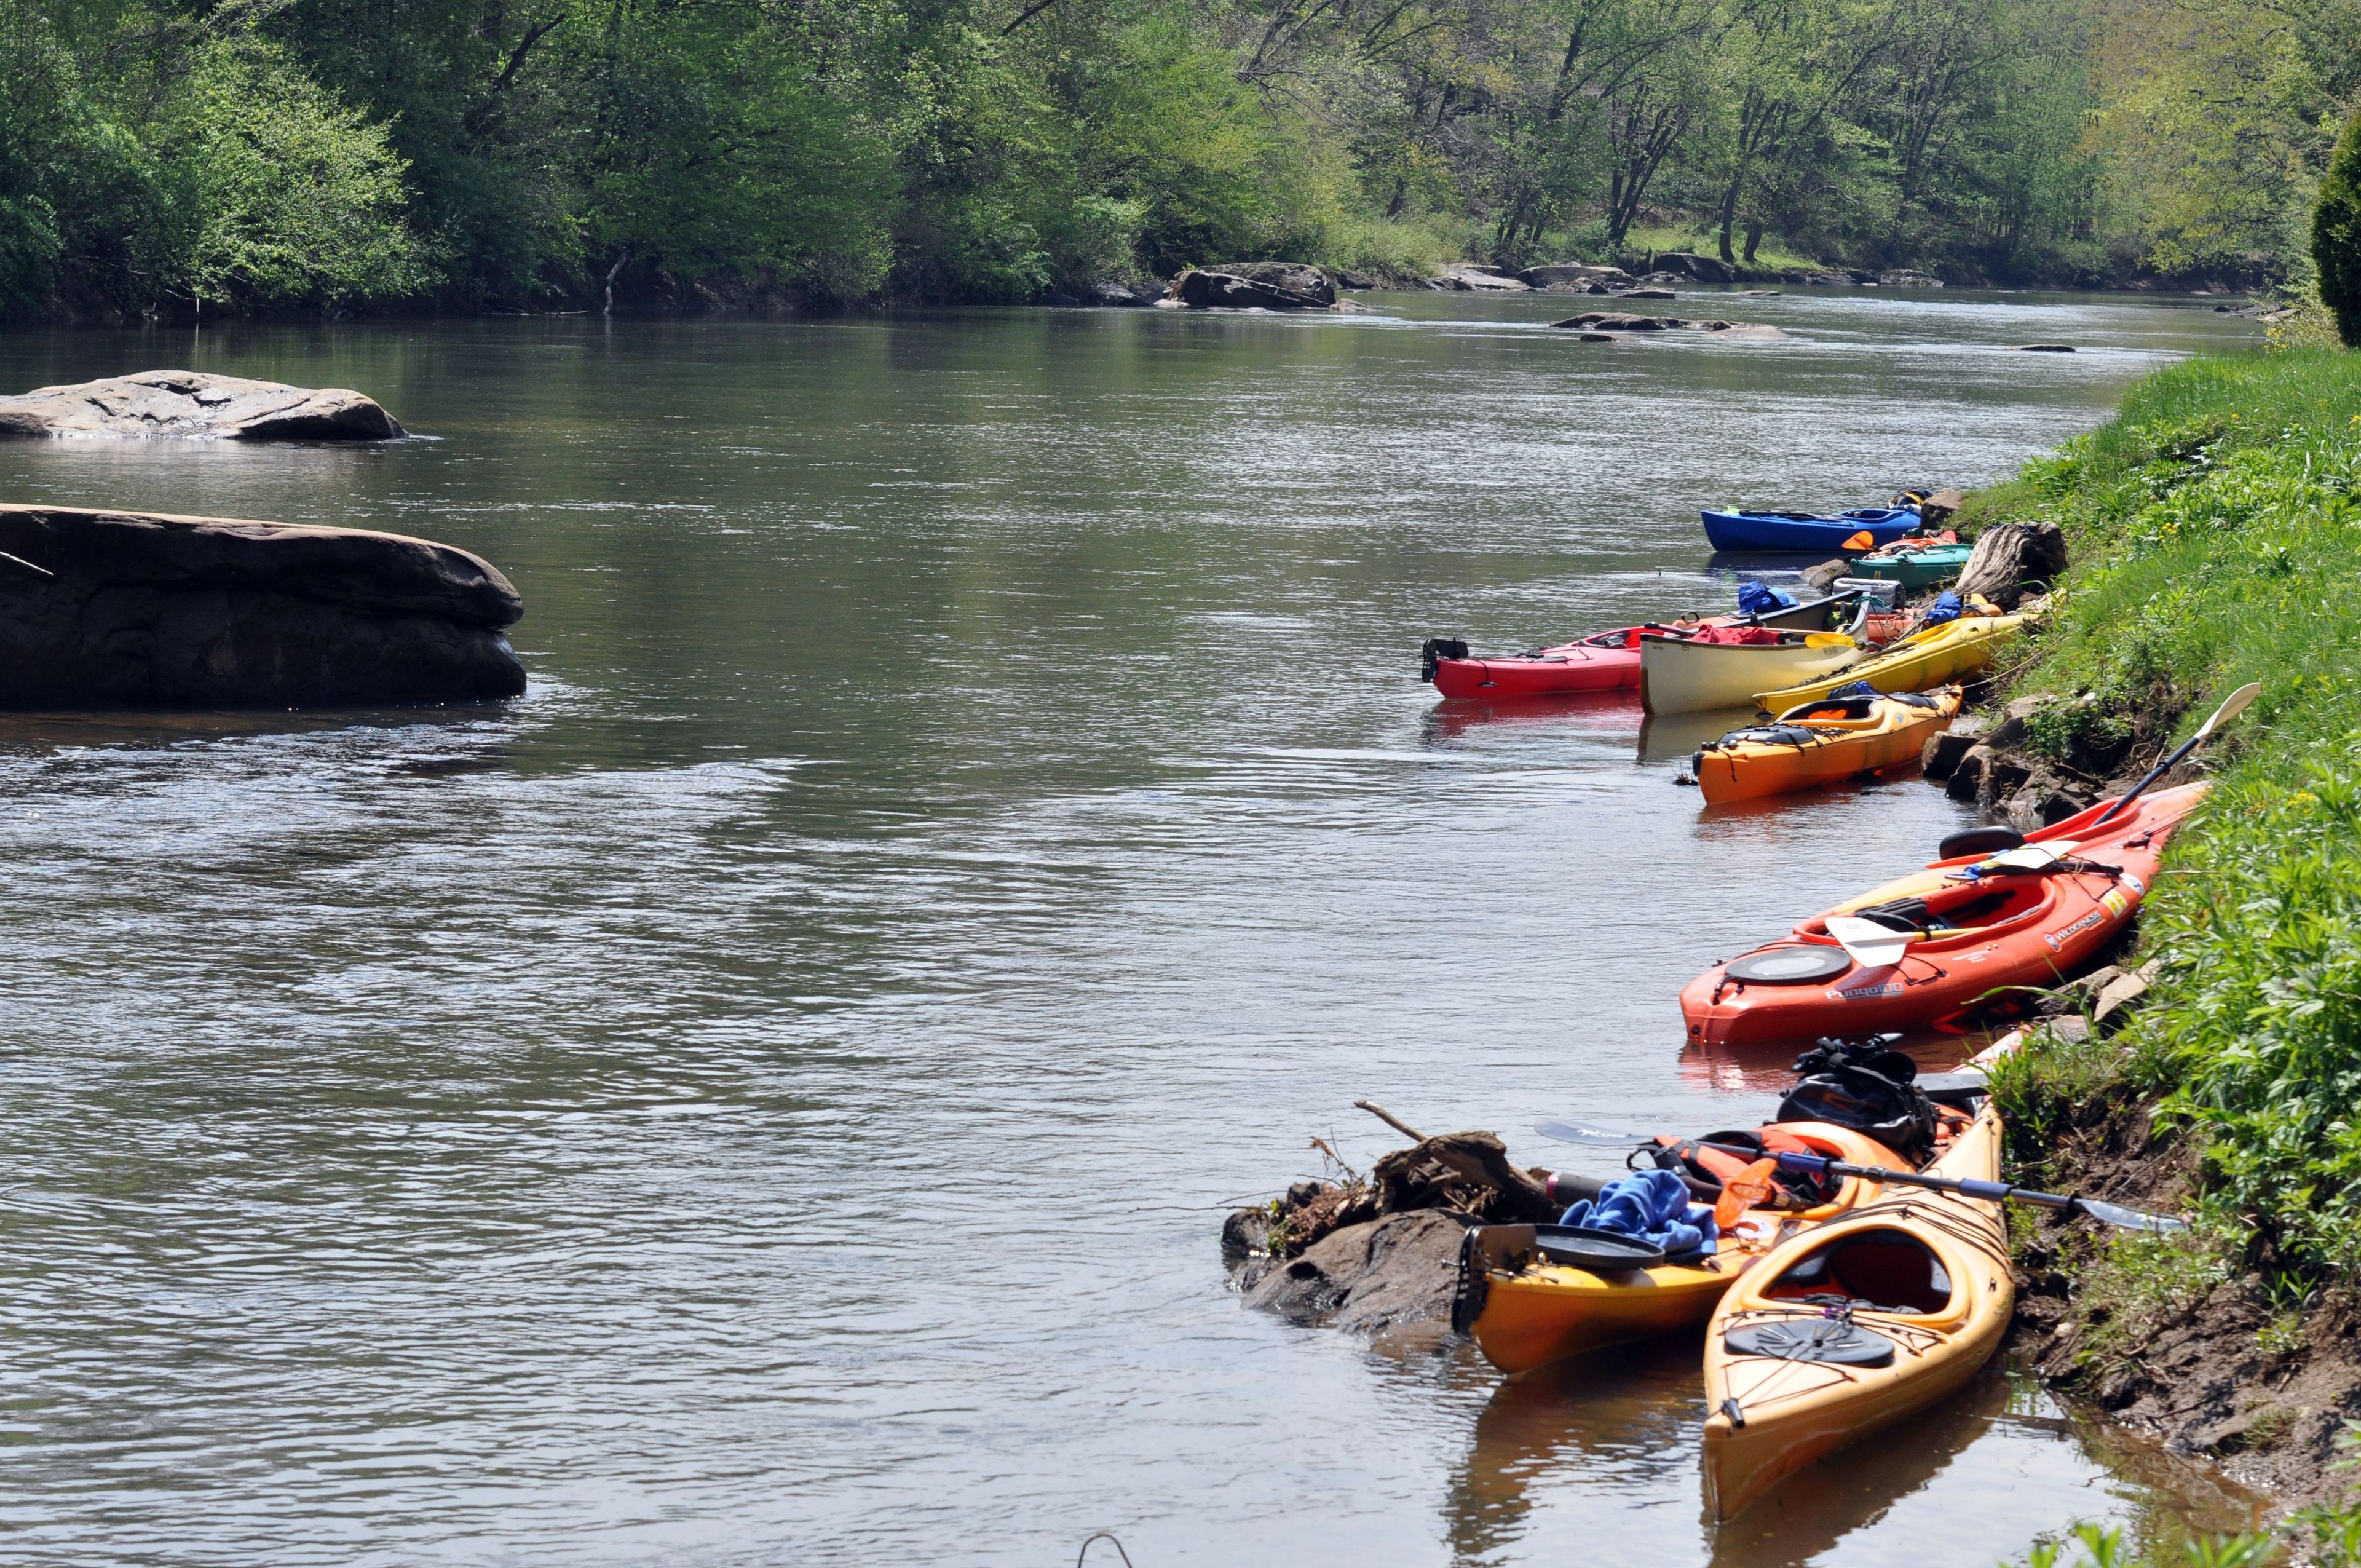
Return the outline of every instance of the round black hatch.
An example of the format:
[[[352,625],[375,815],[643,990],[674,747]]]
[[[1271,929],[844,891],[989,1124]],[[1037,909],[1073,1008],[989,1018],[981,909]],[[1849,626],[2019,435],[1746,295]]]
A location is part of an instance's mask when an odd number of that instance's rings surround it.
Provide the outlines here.
[[[1839,948],[1832,947],[1798,946],[1768,949],[1739,959],[1727,966],[1726,974],[1730,979],[1752,983],[1773,984],[1806,983],[1841,975],[1852,967],[1850,959]]]

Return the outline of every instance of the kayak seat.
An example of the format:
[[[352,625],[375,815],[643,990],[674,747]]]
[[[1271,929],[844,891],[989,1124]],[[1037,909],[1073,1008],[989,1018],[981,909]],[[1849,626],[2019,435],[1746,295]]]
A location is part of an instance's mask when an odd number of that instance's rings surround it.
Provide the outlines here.
[[[1898,1313],[1934,1314],[1949,1307],[1953,1292],[1952,1281],[1936,1254],[1918,1239],[1896,1231],[1877,1229],[1860,1232],[1817,1250],[1787,1269],[1763,1293],[1770,1299],[1802,1302],[1815,1297],[1839,1296],[1857,1308]]]
[[[1853,916],[1897,931],[1927,935],[1962,932],[1982,917],[2004,908],[2017,899],[2014,891],[1983,893],[1971,899],[1950,902],[1939,913],[1925,899],[1913,897],[1894,900],[1851,912]]]

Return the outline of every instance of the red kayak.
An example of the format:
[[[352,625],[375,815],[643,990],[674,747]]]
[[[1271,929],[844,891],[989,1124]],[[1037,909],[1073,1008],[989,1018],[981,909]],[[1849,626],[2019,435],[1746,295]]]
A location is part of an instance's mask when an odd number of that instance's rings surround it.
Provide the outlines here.
[[[2109,821],[2098,821],[2114,802],[2104,802],[2025,838],[2021,848],[1958,855],[1797,924],[1789,937],[1708,970],[1686,985],[1679,999],[1690,1039],[1702,1044],[1743,1044],[1926,1028],[1961,1030],[2006,1002],[1986,994],[2005,987],[2053,987],[2096,961],[2133,917],[2173,828],[2202,798],[2207,786],[2197,783],[2137,798]]]
[[[1433,658],[1430,678],[1444,698],[1532,696],[1637,688],[1641,677],[1640,628],[1627,628],[1531,653],[1490,658],[1453,657],[1444,650]]]
[[[1859,594],[1848,592],[1753,616],[1718,615],[1678,627],[1653,623],[1602,632],[1578,641],[1521,654],[1479,658],[1471,656],[1466,642],[1455,639],[1430,638],[1422,650],[1422,678],[1433,682],[1444,698],[1501,699],[1637,689],[1641,680],[1641,632],[1686,637],[1701,627],[1761,626],[1792,630],[1821,630],[1853,604]]]

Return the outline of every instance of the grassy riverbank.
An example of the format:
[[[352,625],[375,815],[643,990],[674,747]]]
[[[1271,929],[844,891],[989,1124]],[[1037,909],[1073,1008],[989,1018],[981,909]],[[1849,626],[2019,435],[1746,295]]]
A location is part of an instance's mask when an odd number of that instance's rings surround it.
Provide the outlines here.
[[[2115,1036],[2071,1042],[2045,1036],[2002,1083],[2018,1180],[2058,1186],[2098,1183],[2182,1207],[2198,1223],[2184,1243],[2092,1237],[2085,1228],[2023,1228],[2020,1261],[2054,1310],[2054,1332],[2034,1346],[2048,1374],[2300,1500],[2333,1500],[2344,1488],[2339,1440],[2361,1394],[2351,1285],[2361,1266],[2361,355],[2302,349],[2177,366],[2136,388],[2116,420],[1976,499],[1977,517],[2045,517],[2066,528],[2075,561],[2037,659],[2016,675],[2014,694],[2068,697],[2036,722],[2031,745],[2057,759],[2114,757],[2126,769],[2191,730],[2222,694],[2250,679],[2263,685],[2257,704],[2212,746],[2216,793],[2179,839],[2147,903],[2136,962],[2154,964],[2150,1003]],[[2351,1553],[2310,1543],[2313,1561],[2346,1562]]]

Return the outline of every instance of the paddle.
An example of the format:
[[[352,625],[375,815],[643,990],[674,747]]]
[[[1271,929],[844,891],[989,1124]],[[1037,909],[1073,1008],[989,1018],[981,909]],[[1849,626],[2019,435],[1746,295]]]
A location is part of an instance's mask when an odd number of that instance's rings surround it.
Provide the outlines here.
[[[1843,1162],[1826,1157],[1782,1151],[1768,1155],[1780,1168],[1808,1174],[1855,1177],[1884,1184],[1899,1184],[1950,1192],[1982,1201],[2012,1201],[2087,1215],[2115,1227],[2163,1234],[2187,1230],[2186,1222],[2080,1196],[2045,1193],[2004,1183],[1934,1176]],[[1653,1139],[1554,1119],[1544,1119],[1534,1125],[1537,1134],[1555,1140],[1597,1146],[1646,1146]],[[1760,1151],[1741,1146],[1705,1143],[1698,1146],[1742,1156],[1756,1156]]]
[[[1864,968],[1883,968],[1898,962],[1916,933],[1896,930],[1877,922],[1855,916],[1828,916],[1825,927],[1847,956]]]
[[[1814,649],[1828,649],[1856,646],[1855,640],[1842,632],[1825,631],[1806,633],[1804,641],[1806,646]]]
[[[2093,827],[2106,822],[2144,792],[2158,778],[2191,754],[2218,726],[2236,717],[2251,705],[2260,690],[2259,683],[2249,683],[2232,693],[2190,740],[2157,764],[2135,787],[2121,797],[2094,821]]]

